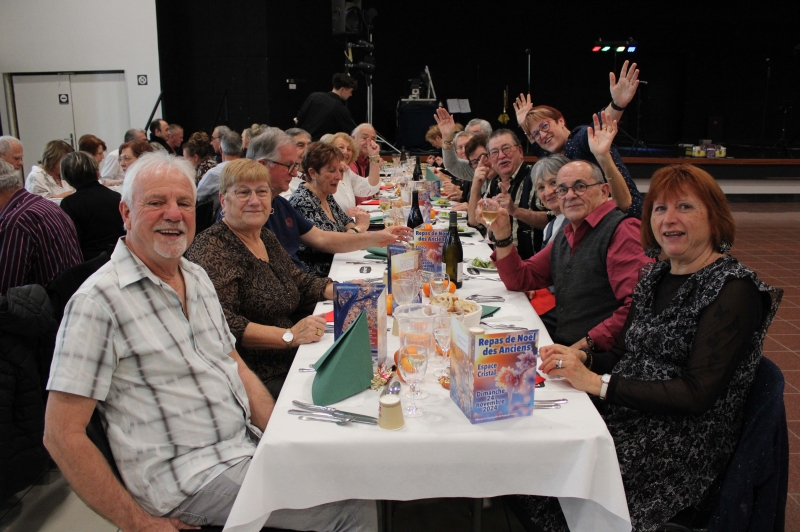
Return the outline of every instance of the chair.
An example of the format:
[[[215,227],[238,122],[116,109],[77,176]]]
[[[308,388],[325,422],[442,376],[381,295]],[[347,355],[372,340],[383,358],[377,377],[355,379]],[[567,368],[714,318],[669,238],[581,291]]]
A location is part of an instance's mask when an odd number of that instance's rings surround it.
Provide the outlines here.
[[[783,400],[784,378],[780,369],[772,361],[762,357],[744,409],[744,423],[738,444],[722,481],[719,502],[709,518],[691,508],[685,509],[659,528],[659,532],[691,532],[710,531],[740,532],[749,531],[758,532],[783,531],[788,488],[789,449],[785,408]]]

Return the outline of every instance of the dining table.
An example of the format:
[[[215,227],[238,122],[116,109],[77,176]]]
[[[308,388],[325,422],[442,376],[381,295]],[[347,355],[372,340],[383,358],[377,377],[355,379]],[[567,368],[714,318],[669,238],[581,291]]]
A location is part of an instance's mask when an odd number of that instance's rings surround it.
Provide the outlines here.
[[[427,411],[421,418],[406,418],[402,429],[391,431],[370,424],[350,423],[343,426],[332,423],[308,422],[288,413],[295,400],[311,403],[314,372],[308,370],[334,343],[333,333],[325,333],[319,342],[300,346],[225,527],[224,531],[255,532],[261,528],[272,511],[283,508],[300,509],[345,499],[400,501],[449,497],[479,499],[511,494],[521,494],[557,497],[571,531],[628,532],[631,524],[614,443],[601,416],[586,393],[576,390],[565,379],[549,378],[535,392],[535,400],[568,399],[559,409],[534,409],[531,415],[472,425],[433,374],[444,365],[444,358],[438,355],[431,360],[421,385],[431,396],[416,403]],[[491,251],[475,230],[470,236],[462,236],[465,278],[456,294],[462,299],[474,294],[503,297],[499,311],[486,321],[487,331],[495,331],[493,322],[539,330],[539,348],[553,342],[525,293],[508,291],[495,272],[481,271],[482,279],[465,273],[473,258],[489,259]],[[383,278],[386,262],[366,258],[366,250],[335,255],[329,276],[336,281]],[[380,390],[367,389],[331,406],[348,412],[378,416]],[[399,339],[387,330],[388,357],[399,348]],[[318,303],[315,313],[326,313],[334,308],[330,301]],[[405,383],[400,393],[402,404],[407,405]],[[443,217],[435,227],[447,227]]]

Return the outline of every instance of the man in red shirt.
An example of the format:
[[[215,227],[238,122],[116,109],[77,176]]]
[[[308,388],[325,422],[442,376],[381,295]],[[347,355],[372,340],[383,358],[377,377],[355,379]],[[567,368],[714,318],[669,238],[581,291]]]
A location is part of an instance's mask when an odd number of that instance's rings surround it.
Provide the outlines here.
[[[352,135],[359,149],[359,153],[358,157],[350,166],[351,170],[362,177],[368,177],[370,162],[373,160],[370,155],[370,148],[374,151],[377,147],[377,132],[369,123],[362,123],[353,130]],[[380,158],[379,156],[373,156],[378,163]]]
[[[604,179],[598,166],[585,161],[572,161],[558,172],[556,193],[561,209],[570,223],[556,236],[551,244],[524,262],[511,244],[511,224],[505,209],[491,226],[497,240],[495,253],[492,258],[504,283],[509,290],[526,291],[554,285],[558,316],[558,323],[553,335],[553,342],[599,351],[608,351],[617,340],[629,312],[632,292],[638,281],[638,271],[650,261],[644,254],[639,238],[641,221],[623,214],[610,199],[610,186]]]

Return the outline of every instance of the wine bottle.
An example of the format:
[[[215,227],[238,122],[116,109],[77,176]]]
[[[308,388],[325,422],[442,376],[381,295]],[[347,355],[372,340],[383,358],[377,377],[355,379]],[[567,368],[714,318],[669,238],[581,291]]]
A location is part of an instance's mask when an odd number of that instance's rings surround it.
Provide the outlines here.
[[[411,208],[408,219],[407,224],[408,227],[413,229],[420,225],[424,224],[424,220],[421,211],[419,207],[419,199],[417,190],[413,190],[412,193]]]
[[[400,157],[400,161],[401,163],[405,163],[407,160],[405,147],[403,146],[401,150]]]
[[[451,210],[450,214],[448,234],[446,238],[443,253],[443,258],[445,265],[447,274],[451,281],[455,283],[457,288],[461,288],[463,283],[463,250],[458,233],[458,229],[457,212]]]
[[[420,159],[419,155],[416,159],[415,168],[414,168],[412,180],[415,181],[422,181],[423,179],[423,175],[421,169],[420,163]]]

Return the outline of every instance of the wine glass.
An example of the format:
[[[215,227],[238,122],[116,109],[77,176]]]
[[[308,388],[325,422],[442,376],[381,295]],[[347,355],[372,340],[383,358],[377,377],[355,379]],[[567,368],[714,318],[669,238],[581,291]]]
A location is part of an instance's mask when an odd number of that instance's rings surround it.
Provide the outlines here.
[[[417,345],[411,345],[401,348],[398,358],[398,364],[400,373],[403,378],[411,387],[411,393],[406,395],[411,398],[410,404],[405,411],[405,416],[411,418],[421,417],[425,414],[425,410],[417,406],[415,401],[418,391],[417,386],[423,379],[427,368],[428,356],[428,350],[426,347]]]
[[[441,294],[449,292],[450,286],[450,278],[446,273],[442,272],[435,272],[431,274],[430,287],[430,292],[433,297],[437,296]]]
[[[487,231],[487,236],[481,241],[487,243],[492,241],[488,238],[491,230],[491,225],[497,218],[499,214],[499,204],[494,200],[487,198],[483,198],[478,203],[481,208],[481,216],[486,223]]]
[[[392,295],[393,301],[400,305],[410,304],[419,292],[419,285],[415,275],[403,278],[392,281]]]
[[[452,323],[450,319],[455,318],[458,322],[463,322],[463,311],[460,309],[454,309],[453,311],[434,317],[434,337],[438,347],[442,350],[442,354],[444,358],[443,363],[443,368],[434,373],[436,377],[449,376],[450,360],[451,334]]]
[[[387,212],[391,209],[391,201],[387,199],[380,199],[379,202],[379,207],[381,211],[385,214]]]

